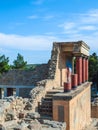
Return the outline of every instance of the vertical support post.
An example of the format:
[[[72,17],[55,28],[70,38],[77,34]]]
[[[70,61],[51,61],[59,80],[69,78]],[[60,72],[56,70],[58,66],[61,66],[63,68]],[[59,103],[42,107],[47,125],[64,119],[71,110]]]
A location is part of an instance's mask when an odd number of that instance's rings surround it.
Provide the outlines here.
[[[78,80],[77,76],[79,75],[75,74],[72,74],[72,89],[75,89],[78,85],[77,78]]]
[[[86,58],[85,63],[85,80],[88,81],[88,58]]]
[[[74,61],[75,57],[73,57],[72,60],[72,72],[74,75]]]
[[[16,96],[19,96],[19,88],[16,88]]]
[[[86,77],[85,79],[86,75],[85,77],[86,71],[86,59],[84,58],[82,58],[82,82],[84,83],[86,81]]]
[[[5,89],[1,88],[1,97],[2,95],[1,100],[4,96],[4,90]]]
[[[7,97],[7,88],[4,88],[4,97]]]
[[[0,99],[2,99],[2,88],[0,88]]]
[[[76,72],[78,75],[78,85],[81,85],[82,83],[82,57],[77,57],[76,60]]]

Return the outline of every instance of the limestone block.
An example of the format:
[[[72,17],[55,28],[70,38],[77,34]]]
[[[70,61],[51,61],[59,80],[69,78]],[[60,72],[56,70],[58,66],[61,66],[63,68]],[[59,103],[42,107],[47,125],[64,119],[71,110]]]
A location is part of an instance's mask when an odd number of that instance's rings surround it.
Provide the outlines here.
[[[66,128],[66,123],[64,122],[53,121],[47,120],[43,120],[43,123],[54,128],[59,128],[61,130],[65,130]]]
[[[35,119],[40,118],[40,114],[36,112],[32,113],[27,113],[26,117],[31,119]]]
[[[29,102],[27,102],[24,109],[27,110],[32,110],[32,104]]]
[[[14,120],[15,114],[16,113],[12,110],[9,110],[5,115],[5,121],[7,121]]]
[[[5,119],[5,116],[3,111],[1,112],[0,110],[0,122],[1,124],[4,123]]]
[[[7,130],[4,126],[0,124],[0,130]]]
[[[36,121],[32,123],[27,127],[31,130],[42,130],[42,126],[41,125],[38,121],[39,120],[34,120]]]

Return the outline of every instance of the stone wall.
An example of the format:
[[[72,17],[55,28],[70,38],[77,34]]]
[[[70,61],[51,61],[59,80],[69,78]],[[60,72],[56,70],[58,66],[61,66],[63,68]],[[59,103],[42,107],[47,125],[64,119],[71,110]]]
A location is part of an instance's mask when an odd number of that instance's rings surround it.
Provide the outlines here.
[[[85,83],[85,84],[78,87],[78,89],[73,91],[69,93],[59,93],[53,96],[53,120],[60,121],[65,121],[67,125],[67,129],[65,130],[82,130],[85,126],[89,124],[91,120],[91,107],[90,96],[91,98],[90,91],[90,83]]]
[[[9,72],[5,73],[2,74],[0,78],[0,85],[17,85],[15,86],[19,85],[32,86],[42,86],[43,79],[44,81],[45,79],[44,87],[47,89],[45,90],[50,89],[54,87],[58,87],[62,86],[64,81],[66,80],[65,71],[65,56],[64,54],[60,52],[60,45],[56,43],[53,43],[53,48],[51,53],[51,57],[50,61],[46,64],[44,64],[37,66],[34,70],[30,71],[32,70],[10,70]],[[42,82],[39,82],[40,81]]]
[[[51,52],[51,58],[49,62],[50,62],[49,65],[50,63],[48,75],[48,79],[54,79],[55,77],[56,67],[57,63],[58,53],[59,49],[58,51],[59,47],[55,42],[53,45],[53,48]]]
[[[62,52],[60,44],[54,42],[53,44],[53,48],[51,54],[50,67],[49,65],[48,79],[51,79],[52,79],[52,82],[56,88],[57,87],[63,86],[63,83],[66,82],[66,54],[63,52]],[[49,84],[50,84],[50,80],[49,80]],[[47,85],[48,87],[48,82]]]
[[[46,84],[47,87],[50,86],[50,82],[52,82],[53,86],[54,87],[55,86],[56,87],[60,86],[59,87],[62,85],[61,80],[61,76],[62,78],[61,73],[61,69],[60,68],[62,65],[62,61],[60,60],[61,56],[60,58],[61,53],[60,52],[60,48],[59,44],[55,43],[53,43],[53,48],[51,52],[51,58],[49,64],[50,64],[49,69],[48,75],[48,79],[49,79],[51,80],[47,80],[47,86]],[[60,67],[60,62],[61,62],[61,66]]]
[[[0,77],[0,85],[20,85],[31,86],[37,84],[35,83],[41,80],[46,79],[47,79],[48,75],[48,71],[49,65],[47,64],[40,64],[42,65],[38,65],[34,70],[11,70],[7,72],[2,74]]]

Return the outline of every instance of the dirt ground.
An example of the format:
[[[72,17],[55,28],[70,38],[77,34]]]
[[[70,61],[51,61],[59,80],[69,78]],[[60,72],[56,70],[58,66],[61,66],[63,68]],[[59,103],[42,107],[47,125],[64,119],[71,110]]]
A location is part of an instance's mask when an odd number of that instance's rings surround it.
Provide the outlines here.
[[[92,118],[92,120],[89,126],[88,126],[84,129],[82,130],[98,130],[98,118]]]

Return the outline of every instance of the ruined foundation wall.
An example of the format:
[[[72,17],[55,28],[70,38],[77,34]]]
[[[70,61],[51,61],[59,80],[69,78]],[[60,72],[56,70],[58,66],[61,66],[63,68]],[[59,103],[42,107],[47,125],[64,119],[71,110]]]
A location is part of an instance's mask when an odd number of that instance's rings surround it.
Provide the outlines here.
[[[70,110],[69,110],[70,112],[70,130],[80,130],[86,126],[86,125],[90,124],[91,118],[91,102],[90,98],[91,99],[90,91],[90,87],[89,85],[83,90],[85,91],[83,91],[74,98],[69,102],[70,106],[69,104],[70,108],[69,106]]]
[[[54,42],[53,47],[51,54],[50,67],[49,68],[48,79],[51,79],[51,82],[50,80],[48,81],[47,82],[47,86],[46,84],[47,87],[50,86],[50,85],[52,81],[53,86],[58,87],[59,87],[63,86],[63,82],[67,81],[66,80],[66,71],[65,64],[66,58],[65,60],[66,57],[64,53],[62,52],[61,51],[60,45],[55,43]]]
[[[91,98],[90,91],[90,83],[86,83],[86,84],[82,86],[78,86],[81,88],[75,91],[77,92],[73,92],[73,94],[70,94],[70,92],[68,97],[68,93],[66,97],[66,93],[59,94],[54,95],[53,100],[53,120],[60,121],[65,121],[67,125],[67,129],[65,130],[81,130],[90,123],[91,119],[91,109],[90,105],[91,107],[90,96]]]

